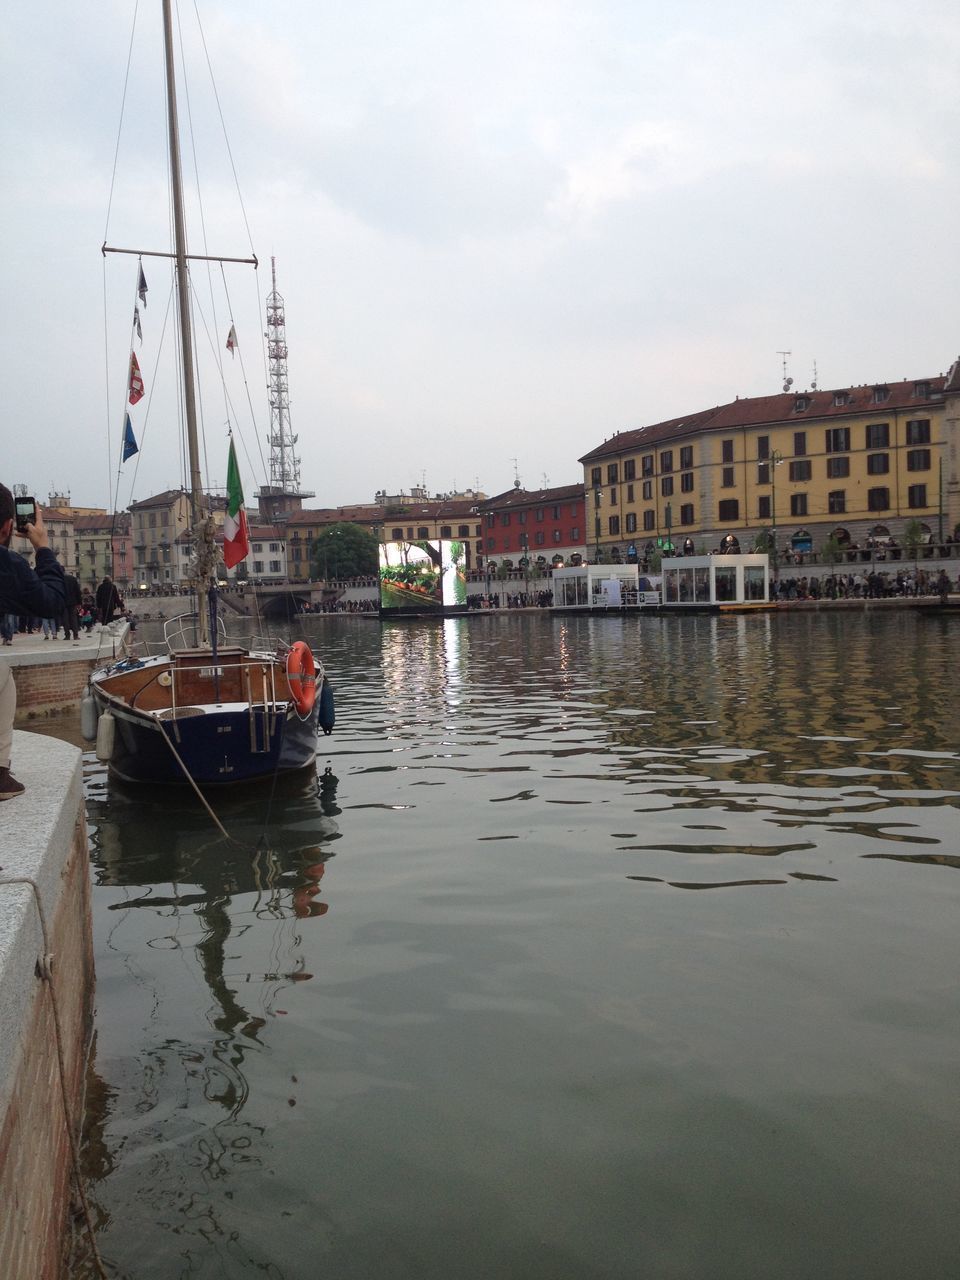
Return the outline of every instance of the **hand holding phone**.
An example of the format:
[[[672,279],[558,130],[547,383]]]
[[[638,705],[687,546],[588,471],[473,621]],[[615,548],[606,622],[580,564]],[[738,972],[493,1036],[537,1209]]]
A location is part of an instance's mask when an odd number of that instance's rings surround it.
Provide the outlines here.
[[[15,500],[15,525],[17,533],[26,537],[26,525],[36,523],[37,513],[37,506],[34,498],[17,496]]]

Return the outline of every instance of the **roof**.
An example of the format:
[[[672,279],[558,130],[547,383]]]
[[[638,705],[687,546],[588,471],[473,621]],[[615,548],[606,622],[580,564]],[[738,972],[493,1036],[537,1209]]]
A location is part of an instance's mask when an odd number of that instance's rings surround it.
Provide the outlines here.
[[[74,525],[75,533],[88,535],[101,534],[105,536],[126,534],[130,532],[131,524],[131,517],[129,513],[123,512],[113,516],[109,514],[87,515],[79,515],[74,518]]]
[[[812,421],[835,420],[907,409],[923,410],[924,406],[941,401],[946,379],[941,375],[892,383],[881,383],[828,390],[806,391],[800,390],[763,397],[745,398],[686,416],[616,434],[579,459],[582,464],[631,451],[639,451],[705,431],[728,432],[747,427],[798,425]],[[875,391],[882,388],[888,396],[881,404],[874,400]]]
[[[567,501],[584,498],[584,487],[583,482],[571,485],[541,489],[537,491],[527,491],[522,488],[513,488],[501,494],[487,499],[480,504],[480,511],[525,509],[545,505],[557,504]]]

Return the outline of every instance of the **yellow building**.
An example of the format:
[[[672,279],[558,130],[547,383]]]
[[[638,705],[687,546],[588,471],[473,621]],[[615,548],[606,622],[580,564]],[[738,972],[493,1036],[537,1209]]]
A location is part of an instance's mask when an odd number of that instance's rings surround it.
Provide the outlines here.
[[[958,438],[960,431],[960,361],[945,376],[824,391],[816,390],[745,399],[613,436],[582,457],[588,509],[588,552],[620,557],[665,541],[680,546],[689,538],[697,551],[718,550],[722,540],[731,534],[746,552],[776,536],[778,549],[818,550],[832,534],[842,547],[895,538],[902,546],[907,529],[915,520],[924,539],[937,542],[955,534],[960,518]]]

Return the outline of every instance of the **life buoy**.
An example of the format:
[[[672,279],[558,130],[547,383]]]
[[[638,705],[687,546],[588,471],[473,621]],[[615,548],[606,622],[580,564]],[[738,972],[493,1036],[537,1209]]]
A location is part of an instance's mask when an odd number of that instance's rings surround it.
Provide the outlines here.
[[[299,714],[303,717],[307,716],[313,709],[316,697],[316,665],[311,650],[305,642],[298,641],[291,647],[286,660],[286,673],[293,702]]]

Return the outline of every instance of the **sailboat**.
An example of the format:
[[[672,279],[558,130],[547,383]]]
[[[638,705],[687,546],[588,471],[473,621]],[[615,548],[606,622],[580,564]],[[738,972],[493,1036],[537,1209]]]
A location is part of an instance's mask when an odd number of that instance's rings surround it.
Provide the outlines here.
[[[323,666],[304,642],[249,648],[229,643],[217,607],[217,551],[213,518],[207,508],[200,471],[188,263],[193,256],[187,250],[178,123],[171,0],[163,0],[167,111],[175,251],[156,255],[175,259],[183,406],[190,473],[191,532],[194,544],[193,576],[196,589],[196,611],[165,624],[163,653],[151,656],[123,658],[90,675],[90,695],[95,713],[98,753],[116,777],[135,783],[192,785],[199,788],[274,779],[277,775],[315,766],[318,730],[330,733],[334,720],[333,695]],[[231,441],[231,467],[236,465]]]

